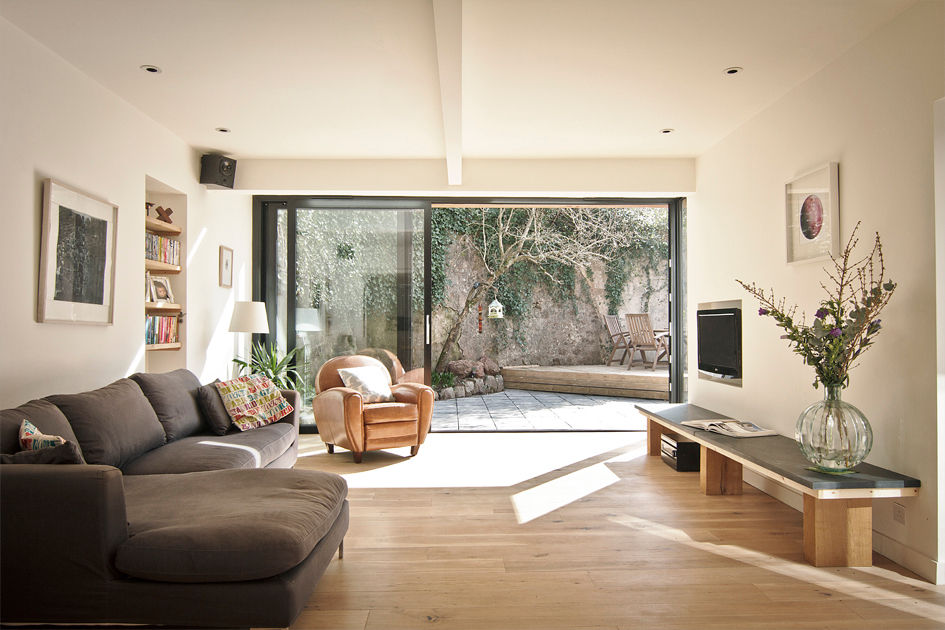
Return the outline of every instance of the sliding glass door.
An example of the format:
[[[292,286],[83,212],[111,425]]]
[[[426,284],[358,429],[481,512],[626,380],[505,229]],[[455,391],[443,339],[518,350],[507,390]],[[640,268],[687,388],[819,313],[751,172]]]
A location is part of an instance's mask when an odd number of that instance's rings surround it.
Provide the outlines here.
[[[314,378],[322,363],[335,356],[353,354],[369,348],[388,350],[396,354],[405,370],[428,368],[429,358],[426,330],[429,310],[426,283],[425,229],[428,211],[422,204],[391,202],[379,207],[361,200],[354,204],[346,200],[285,199],[257,204],[257,217],[264,223],[260,255],[270,261],[259,280],[259,298],[267,302],[271,331],[275,331],[275,341],[282,353],[297,347],[297,368],[303,379],[306,408],[314,392]]]

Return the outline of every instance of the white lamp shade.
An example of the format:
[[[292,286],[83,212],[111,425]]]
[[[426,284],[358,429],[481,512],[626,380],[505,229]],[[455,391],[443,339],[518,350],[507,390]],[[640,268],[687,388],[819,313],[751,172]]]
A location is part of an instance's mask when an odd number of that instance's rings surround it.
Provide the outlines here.
[[[234,303],[234,307],[229,329],[230,332],[269,333],[268,319],[264,302],[239,301]]]

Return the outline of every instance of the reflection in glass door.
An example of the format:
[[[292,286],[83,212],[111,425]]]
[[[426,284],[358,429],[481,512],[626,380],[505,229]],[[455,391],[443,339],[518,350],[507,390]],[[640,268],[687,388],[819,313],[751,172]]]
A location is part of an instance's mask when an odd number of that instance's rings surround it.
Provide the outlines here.
[[[267,291],[267,305],[275,322],[276,342],[282,352],[298,347],[297,368],[304,382],[305,409],[314,394],[314,380],[320,366],[331,357],[358,353],[368,348],[388,350],[396,354],[406,371],[425,368],[429,352],[426,344],[425,229],[425,209],[421,207],[404,208],[332,207],[331,201],[303,200],[274,208],[275,274],[265,282],[275,290]],[[306,203],[319,205],[307,208]]]

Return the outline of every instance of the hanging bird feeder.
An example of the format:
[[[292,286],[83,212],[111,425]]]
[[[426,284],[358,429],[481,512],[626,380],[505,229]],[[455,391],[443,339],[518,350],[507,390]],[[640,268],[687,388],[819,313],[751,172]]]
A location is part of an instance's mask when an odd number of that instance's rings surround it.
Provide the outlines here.
[[[502,304],[495,298],[488,306],[488,319],[504,319],[504,308]]]

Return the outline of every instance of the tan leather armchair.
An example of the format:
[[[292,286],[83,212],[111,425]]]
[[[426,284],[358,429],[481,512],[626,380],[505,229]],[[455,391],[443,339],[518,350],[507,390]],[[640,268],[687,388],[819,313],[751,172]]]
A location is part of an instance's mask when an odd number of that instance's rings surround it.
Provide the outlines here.
[[[317,429],[330,454],[336,445],[351,451],[355,462],[360,463],[364,451],[407,446],[411,446],[411,456],[416,455],[430,428],[433,406],[433,389],[420,383],[400,383],[390,386],[395,402],[364,403],[360,393],[343,385],[338,369],[375,365],[389,375],[383,364],[374,358],[360,355],[334,357],[324,363],[316,376],[315,385],[316,395],[312,402]]]

